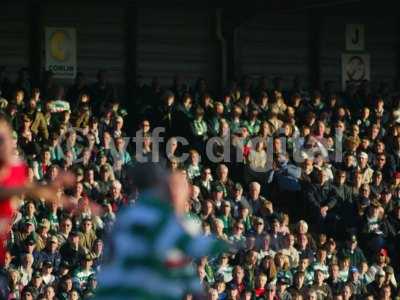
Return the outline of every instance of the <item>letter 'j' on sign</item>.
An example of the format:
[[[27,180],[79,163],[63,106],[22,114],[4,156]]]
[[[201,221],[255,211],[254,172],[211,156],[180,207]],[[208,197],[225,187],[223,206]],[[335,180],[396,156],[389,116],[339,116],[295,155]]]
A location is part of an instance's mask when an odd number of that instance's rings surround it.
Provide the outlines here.
[[[346,50],[349,51],[364,51],[365,49],[365,29],[363,24],[347,24],[346,27]]]

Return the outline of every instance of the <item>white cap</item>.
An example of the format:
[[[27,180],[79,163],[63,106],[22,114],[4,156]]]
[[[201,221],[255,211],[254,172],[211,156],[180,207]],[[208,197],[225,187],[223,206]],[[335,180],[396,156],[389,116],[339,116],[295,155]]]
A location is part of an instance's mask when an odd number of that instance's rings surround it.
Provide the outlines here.
[[[365,152],[360,152],[359,155],[360,158],[364,158],[368,159],[368,154]]]

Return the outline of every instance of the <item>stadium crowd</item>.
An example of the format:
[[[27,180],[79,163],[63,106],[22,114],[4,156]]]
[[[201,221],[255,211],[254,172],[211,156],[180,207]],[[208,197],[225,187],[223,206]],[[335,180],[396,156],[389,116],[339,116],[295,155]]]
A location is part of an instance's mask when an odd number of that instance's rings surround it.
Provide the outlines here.
[[[99,71],[96,82],[89,84],[83,73],[78,73],[74,85],[64,88],[46,71],[42,85],[34,86],[26,69],[21,69],[16,83],[8,80],[3,67],[0,71],[0,109],[12,125],[16,153],[26,161],[30,182],[50,183],[60,171],[72,171],[77,179],[73,188],[59,190],[57,196],[65,201],[46,203],[40,199],[22,197],[7,240],[4,261],[0,273],[7,281],[1,293],[7,299],[87,299],[93,297],[97,285],[96,276],[104,260],[103,242],[122,207],[135,204],[139,192],[129,176],[129,168],[147,159],[174,172],[183,172],[191,185],[191,196],[186,205],[186,217],[197,222],[205,235],[213,235],[229,244],[230,250],[216,257],[204,257],[195,262],[197,272],[210,300],[269,299],[393,299],[400,297],[397,281],[400,270],[399,258],[400,206],[400,96],[385,85],[373,90],[368,82],[349,86],[344,93],[335,93],[330,89],[307,91],[296,77],[291,88],[284,89],[280,77],[271,82],[264,76],[256,83],[249,77],[232,81],[223,93],[210,92],[206,79],[200,78],[192,88],[179,76],[175,76],[170,87],[162,87],[156,77],[148,86],[138,76],[133,99],[120,103],[105,70]],[[154,139],[153,130],[160,127],[165,129],[160,143]],[[128,138],[135,135],[143,139]]]

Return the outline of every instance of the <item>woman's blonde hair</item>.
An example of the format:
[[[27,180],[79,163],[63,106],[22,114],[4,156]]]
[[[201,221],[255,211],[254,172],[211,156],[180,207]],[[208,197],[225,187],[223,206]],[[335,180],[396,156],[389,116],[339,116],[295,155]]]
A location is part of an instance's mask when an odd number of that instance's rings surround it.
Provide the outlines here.
[[[283,254],[284,253],[277,253],[274,258],[275,265],[278,265],[278,262],[281,257],[283,260],[283,264],[282,269],[285,271],[289,270],[290,266],[290,262],[288,256]]]
[[[17,282],[18,284],[21,279],[21,275],[19,271],[15,269],[12,269],[12,268],[8,270],[8,277],[11,278],[11,274],[16,274],[17,278]]]

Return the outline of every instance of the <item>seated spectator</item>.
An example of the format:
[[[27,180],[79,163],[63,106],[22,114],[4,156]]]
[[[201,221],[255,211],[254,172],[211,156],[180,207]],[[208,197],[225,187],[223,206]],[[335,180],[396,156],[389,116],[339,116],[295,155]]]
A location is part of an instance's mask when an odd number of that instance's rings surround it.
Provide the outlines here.
[[[58,238],[54,235],[49,237],[47,241],[46,248],[42,251],[41,252],[41,259],[45,262],[49,262],[53,266],[55,270],[58,270],[59,266],[61,262],[61,255],[60,255],[58,247],[59,247],[59,243]]]
[[[266,291],[267,281],[268,279],[266,274],[260,273],[255,280],[255,286],[254,291],[255,299],[261,299],[266,296]]]
[[[87,254],[82,258],[81,263],[82,261],[81,266],[76,269],[73,275],[74,286],[75,285],[77,289],[83,291],[85,288],[88,282],[90,276],[94,274],[94,270],[92,269],[93,261],[93,257],[89,254]]]
[[[263,141],[260,141],[256,143],[255,148],[254,150],[251,150],[249,155],[247,159],[248,160],[248,164],[251,170],[261,172],[266,171],[267,161],[267,154],[265,150],[265,146]]]
[[[224,282],[227,283],[231,281],[233,279],[232,274],[233,269],[231,265],[229,263],[229,256],[227,253],[223,253],[219,258],[219,260],[218,264],[216,268],[216,273],[215,271],[216,276],[221,275],[223,279]]]
[[[97,237],[94,231],[93,226],[92,219],[88,218],[83,219],[79,236],[79,243],[86,253],[90,253],[92,251],[94,243],[97,238]]]
[[[261,185],[257,182],[251,182],[249,186],[249,190],[248,201],[252,209],[252,213],[256,216],[260,214],[261,206],[262,206],[262,202],[264,202],[267,200],[262,196],[260,195],[261,189]]]
[[[81,246],[80,237],[79,233],[75,231],[72,231],[69,236],[68,241],[61,247],[60,252],[63,261],[67,262],[72,268],[78,267],[80,259],[85,252],[85,248]]]
[[[339,254],[342,258],[347,257],[350,259],[350,265],[356,267],[360,265],[364,262],[366,261],[366,259],[363,252],[358,246],[358,241],[356,235],[352,234],[350,234],[348,238],[347,238],[344,246]]]
[[[45,285],[52,285],[55,280],[55,276],[52,274],[53,270],[53,265],[51,261],[45,261],[43,264],[41,277]]]
[[[202,168],[200,164],[200,160],[199,153],[195,150],[191,150],[189,153],[190,159],[189,163],[187,167],[188,176],[190,180],[194,180],[193,179],[200,176],[201,174],[201,170]]]

